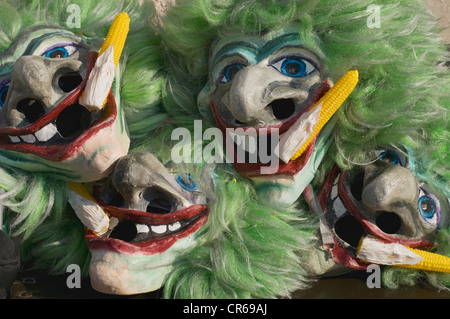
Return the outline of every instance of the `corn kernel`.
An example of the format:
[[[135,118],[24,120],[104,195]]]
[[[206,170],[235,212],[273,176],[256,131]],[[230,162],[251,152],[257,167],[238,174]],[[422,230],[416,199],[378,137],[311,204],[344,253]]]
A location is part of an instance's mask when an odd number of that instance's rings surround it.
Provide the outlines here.
[[[313,109],[323,103],[320,113],[319,120],[308,140],[299,148],[291,158],[291,160],[294,160],[300,156],[328,121],[354,89],[358,81],[359,74],[357,70],[353,70],[347,72],[342,78],[338,80],[334,86],[313,106],[309,109]]]
[[[423,258],[423,260],[416,264],[410,265],[396,265],[400,267],[429,271],[440,272],[450,273],[450,258],[446,256],[426,251],[412,248],[406,247],[407,248]]]
[[[123,12],[118,14],[114,20],[109,30],[106,38],[101,49],[100,48],[99,56],[111,45],[113,45],[114,57],[114,63],[117,67],[122,52],[129,29],[130,19],[127,13]]]

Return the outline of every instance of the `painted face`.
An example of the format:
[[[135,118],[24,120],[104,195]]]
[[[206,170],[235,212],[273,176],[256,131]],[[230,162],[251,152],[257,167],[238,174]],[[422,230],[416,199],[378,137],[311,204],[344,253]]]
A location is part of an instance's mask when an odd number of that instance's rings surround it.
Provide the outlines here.
[[[334,262],[340,265],[352,269],[365,269],[369,264],[355,258],[356,249],[362,236],[371,235],[390,243],[398,243],[412,248],[425,249],[432,247],[438,230],[448,226],[450,210],[447,199],[443,194],[433,192],[427,184],[415,177],[409,168],[407,158],[397,151],[389,150],[381,150],[377,161],[369,165],[359,167],[350,171],[342,172],[336,167],[332,169],[319,195],[321,205],[325,212],[327,222],[333,232],[335,244],[334,248],[330,247]]]
[[[104,293],[126,295],[153,291],[159,289],[165,276],[174,266],[175,259],[197,244],[201,234],[201,230],[209,215],[209,209],[205,194],[189,174],[170,172],[150,153],[137,153],[120,158],[112,177],[97,187],[96,198],[104,209],[117,224],[110,233],[100,237],[88,230],[85,235],[91,252],[90,277],[93,288]]]
[[[128,152],[129,140],[120,105],[120,99],[117,82],[113,87],[102,110],[91,112],[77,102],[83,91],[90,72],[96,60],[98,50],[103,41],[84,39],[66,30],[46,27],[36,27],[27,31],[19,37],[11,47],[0,55],[0,147],[3,155],[11,159],[12,165],[17,165],[22,169],[37,172],[49,172],[71,181],[92,181],[105,177],[109,172],[113,163]]]
[[[234,149],[233,165],[240,174],[253,180],[261,193],[277,202],[289,204],[296,200],[303,190],[297,187],[302,171],[312,156],[317,140],[312,142],[302,156],[285,164],[275,154],[280,136],[287,130],[314,104],[329,90],[330,84],[324,76],[320,59],[302,44],[298,31],[288,28],[282,30],[268,32],[260,36],[245,37],[241,34],[231,34],[222,37],[213,45],[210,58],[210,75],[209,92],[209,104],[213,117],[230,144],[226,146]],[[250,141],[237,143],[235,138],[227,136],[229,129],[248,133]],[[269,162],[262,155],[271,157]]]

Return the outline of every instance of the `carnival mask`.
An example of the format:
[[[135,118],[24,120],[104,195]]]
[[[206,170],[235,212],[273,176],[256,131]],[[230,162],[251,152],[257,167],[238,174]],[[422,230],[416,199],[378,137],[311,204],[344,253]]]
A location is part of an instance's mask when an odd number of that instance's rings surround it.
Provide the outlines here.
[[[149,153],[136,153],[120,158],[111,177],[93,187],[96,200],[110,218],[110,230],[102,235],[96,234],[88,228],[86,234],[87,243],[92,256],[90,267],[90,277],[93,288],[104,293],[126,295],[153,291],[159,289],[166,274],[173,269],[176,258],[196,245],[202,233],[201,229],[207,220],[209,212],[206,193],[190,174],[182,173],[176,174],[171,168],[167,168],[154,156]],[[213,187],[211,176],[207,174],[206,182],[210,191]]]
[[[356,257],[357,248],[362,238],[368,236],[379,239],[386,243],[396,243],[407,247],[427,250],[433,246],[438,230],[448,226],[449,203],[445,195],[435,190],[414,175],[408,162],[408,157],[405,153],[395,150],[382,150],[379,154],[379,159],[371,164],[358,167],[349,171],[341,171],[335,166],[331,171],[319,195],[319,199],[326,218],[326,222],[331,230],[334,238],[334,244],[327,247],[331,253],[334,262],[349,269],[366,269],[369,263],[362,261]]]
[[[204,109],[208,103],[218,128],[226,138],[228,161],[232,162],[238,173],[251,179],[262,198],[270,204],[281,205],[289,205],[296,201],[314,175],[315,169],[329,145],[330,128],[312,140],[301,156],[294,160],[282,161],[278,156],[280,150],[278,146],[281,136],[309,114],[309,109],[321,99],[331,86],[325,75],[324,67],[319,57],[302,44],[299,33],[291,28],[268,32],[260,36],[244,36],[240,34],[228,34],[221,37],[213,44],[210,55],[210,80],[199,96],[199,106]],[[317,125],[318,115],[310,125]],[[230,148],[234,151],[230,157]]]
[[[104,108],[97,110],[89,110],[78,102],[83,93],[89,75],[97,58],[97,53],[103,41],[86,39],[65,30],[51,27],[35,27],[22,34],[9,49],[0,55],[0,147],[2,154],[10,160],[11,164],[30,171],[54,173],[61,177],[71,181],[93,181],[105,177],[109,172],[113,163],[128,152],[129,138],[120,106],[119,84],[115,83],[107,98]]]

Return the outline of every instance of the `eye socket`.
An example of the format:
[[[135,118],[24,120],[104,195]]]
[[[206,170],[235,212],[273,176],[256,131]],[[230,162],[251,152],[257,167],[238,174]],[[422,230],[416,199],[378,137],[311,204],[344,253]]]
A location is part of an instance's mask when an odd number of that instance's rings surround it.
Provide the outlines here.
[[[74,45],[63,45],[59,46],[53,47],[44,52],[42,55],[47,58],[53,58],[51,59],[58,58],[66,58],[70,56],[77,51],[77,47]]]
[[[0,109],[3,106],[6,101],[7,94],[9,89],[9,84],[7,84],[0,88]]]
[[[245,67],[241,64],[232,64],[227,66],[221,71],[222,77],[220,81],[222,83],[227,83],[232,81],[235,76],[240,70],[244,68]]]
[[[191,191],[199,190],[196,184],[192,178],[189,174],[180,174],[175,177],[175,180],[184,190],[192,192]]]
[[[288,56],[277,61],[271,64],[272,68],[273,67],[281,73],[287,76],[292,77],[303,77],[308,75],[317,69],[308,61],[297,56]]]
[[[396,152],[392,150],[380,150],[377,157],[379,158],[377,159],[396,165],[405,166],[406,164],[401,155]]]
[[[419,188],[419,192],[418,207],[420,215],[423,219],[435,227],[439,227],[440,217],[440,212],[437,203],[432,195],[428,194],[423,188]]]

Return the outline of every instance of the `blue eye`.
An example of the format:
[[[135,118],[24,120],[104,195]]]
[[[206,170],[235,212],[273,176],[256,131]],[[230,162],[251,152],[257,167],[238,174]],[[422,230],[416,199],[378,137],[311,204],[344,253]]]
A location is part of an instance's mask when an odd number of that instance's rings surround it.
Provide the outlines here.
[[[378,156],[379,159],[390,163],[395,165],[399,165],[404,166],[404,164],[401,157],[395,152],[390,150],[384,150],[386,151],[382,151]]]
[[[44,52],[43,56],[47,58],[66,58],[72,55],[76,50],[77,49],[75,45],[66,45],[62,46],[54,47]]]
[[[271,64],[271,65],[281,73],[287,76],[292,77],[303,77],[308,75],[313,72],[316,68],[309,62],[299,57],[295,56],[289,56]]]
[[[6,100],[7,95],[9,87],[9,85],[7,85],[3,86],[0,90],[0,109],[3,106]]]
[[[440,219],[440,213],[436,202],[431,195],[430,195],[420,188],[419,189],[419,193],[418,206],[419,212],[421,216],[424,220],[437,227],[439,225]]]
[[[235,76],[244,66],[240,64],[231,64],[233,65],[226,66],[223,70],[222,72],[223,76],[221,80],[221,83],[227,83],[232,81]]]
[[[184,190],[189,191],[194,191],[198,189],[197,185],[189,174],[185,174],[181,175],[177,175],[175,178],[176,181]]]

